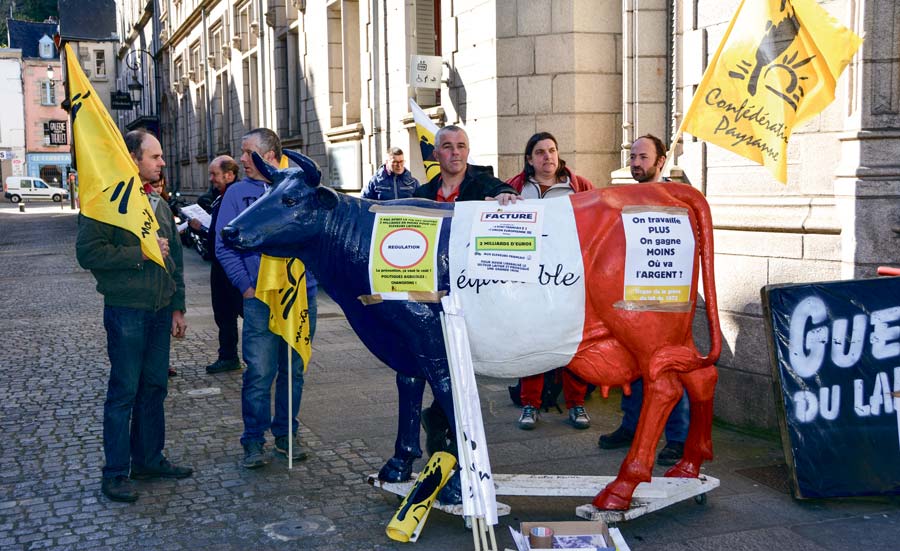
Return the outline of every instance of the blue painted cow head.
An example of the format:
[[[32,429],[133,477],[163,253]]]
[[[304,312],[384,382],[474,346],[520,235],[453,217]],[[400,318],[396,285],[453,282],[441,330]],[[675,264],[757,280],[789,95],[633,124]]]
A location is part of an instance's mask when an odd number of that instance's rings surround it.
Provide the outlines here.
[[[284,149],[285,156],[299,165],[299,168],[275,169],[254,152],[253,159],[257,170],[272,183],[270,189],[222,230],[222,239],[225,244],[238,250],[259,252],[278,257],[297,257],[304,247],[323,231],[328,213],[338,204],[337,192],[320,184],[321,173],[316,163],[304,155]]]

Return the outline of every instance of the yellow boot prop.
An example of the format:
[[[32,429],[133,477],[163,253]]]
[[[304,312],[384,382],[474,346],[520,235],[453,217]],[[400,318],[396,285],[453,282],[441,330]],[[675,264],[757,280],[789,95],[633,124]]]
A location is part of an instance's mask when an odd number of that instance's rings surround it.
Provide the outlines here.
[[[403,542],[416,541],[440,489],[444,486],[451,476],[456,465],[456,460],[454,456],[445,452],[436,452],[431,458],[394,516],[386,528],[387,535],[393,540]]]

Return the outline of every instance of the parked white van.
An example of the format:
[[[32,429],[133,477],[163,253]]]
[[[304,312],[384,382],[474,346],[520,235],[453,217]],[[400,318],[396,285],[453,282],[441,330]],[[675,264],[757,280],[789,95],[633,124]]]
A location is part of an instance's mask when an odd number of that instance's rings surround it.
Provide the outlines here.
[[[25,199],[50,199],[55,202],[59,202],[69,197],[68,191],[62,188],[50,186],[40,178],[30,177],[11,176],[6,179],[4,186],[4,197],[14,203],[18,203]]]

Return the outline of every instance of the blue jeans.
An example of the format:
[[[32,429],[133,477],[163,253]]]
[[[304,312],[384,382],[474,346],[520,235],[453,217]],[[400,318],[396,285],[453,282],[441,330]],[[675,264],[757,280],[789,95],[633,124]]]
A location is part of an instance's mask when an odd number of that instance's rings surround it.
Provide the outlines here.
[[[269,307],[258,298],[250,298],[243,301],[242,355],[247,367],[243,374],[242,399],[242,413],[244,429],[240,444],[264,443],[266,431],[270,429],[274,437],[287,436],[289,417],[292,424],[291,434],[296,434],[299,425],[297,420],[303,387],[303,363],[297,352],[290,348],[292,359],[292,412],[288,417],[288,344],[283,338],[268,329]],[[311,338],[315,335],[317,309],[316,300],[316,288],[307,291]],[[275,380],[275,416],[271,412],[271,388]]]
[[[689,402],[686,390],[681,399],[675,406],[670,414],[665,427],[665,434],[667,442],[675,442],[682,443],[686,441],[689,425]],[[643,385],[641,378],[631,384],[631,396],[622,395],[621,408],[624,414],[621,426],[633,432],[636,430],[643,399]]]
[[[165,435],[164,401],[167,395],[167,390],[172,312],[168,307],[155,312],[123,307],[105,306],[104,311],[104,324],[107,334],[107,344],[110,363],[110,373],[104,410],[103,437],[105,460],[102,477],[109,478],[129,474],[131,465],[150,469],[157,468],[162,460]]]

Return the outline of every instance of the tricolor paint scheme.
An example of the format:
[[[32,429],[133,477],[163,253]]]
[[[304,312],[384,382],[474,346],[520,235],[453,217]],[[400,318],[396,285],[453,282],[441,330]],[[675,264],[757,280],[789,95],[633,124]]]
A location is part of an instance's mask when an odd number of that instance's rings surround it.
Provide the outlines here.
[[[702,462],[712,458],[711,427],[717,371],[713,365],[722,349],[714,283],[712,225],[708,204],[699,192],[685,184],[640,184],[569,195],[580,255],[575,277],[583,280],[584,304],[552,304],[583,309],[581,333],[577,337],[567,366],[584,380],[600,387],[605,398],[611,386],[621,386],[630,394],[630,383],[643,375],[645,397],[635,440],[615,480],[593,499],[598,509],[627,510],[636,484],[650,480],[656,445],[670,412],[686,388],[691,402],[690,428],[682,460],[665,473],[670,477],[698,477]],[[224,243],[241,250],[255,250],[274,256],[299,257],[343,310],[354,331],[373,354],[396,372],[399,395],[399,426],[394,455],[381,470],[378,477],[391,482],[409,479],[414,459],[421,456],[419,426],[425,381],[452,422],[452,396],[439,316],[440,303],[401,300],[361,301],[359,297],[369,296],[369,254],[375,215],[370,209],[382,203],[349,197],[319,184],[319,168],[309,159],[293,152],[286,152],[301,167],[279,171],[258,162],[259,170],[273,182],[273,188],[223,230]],[[686,209],[696,241],[689,303],[680,309],[622,307],[625,251],[622,208],[636,206]],[[545,371],[559,366],[559,355],[545,354],[546,345],[520,329],[523,321],[507,317],[501,333],[506,337],[486,342],[466,319],[477,374],[515,376]],[[451,217],[441,226],[437,266],[439,291],[462,292],[450,259]],[[711,349],[705,357],[697,352],[691,331],[700,268],[703,276]],[[387,205],[430,209],[440,216],[455,207],[416,198],[383,203]],[[515,374],[495,357],[484,361],[478,356],[494,353],[505,346],[514,350],[521,366]],[[538,285],[517,283],[492,284],[496,287],[508,287],[505,293],[514,303],[522,287]],[[536,305],[531,317],[543,320],[547,313]],[[541,333],[543,326],[534,321],[534,333]],[[553,293],[553,285],[546,285],[543,292]],[[505,308],[494,300],[494,309]],[[522,363],[529,356],[540,359]]]

